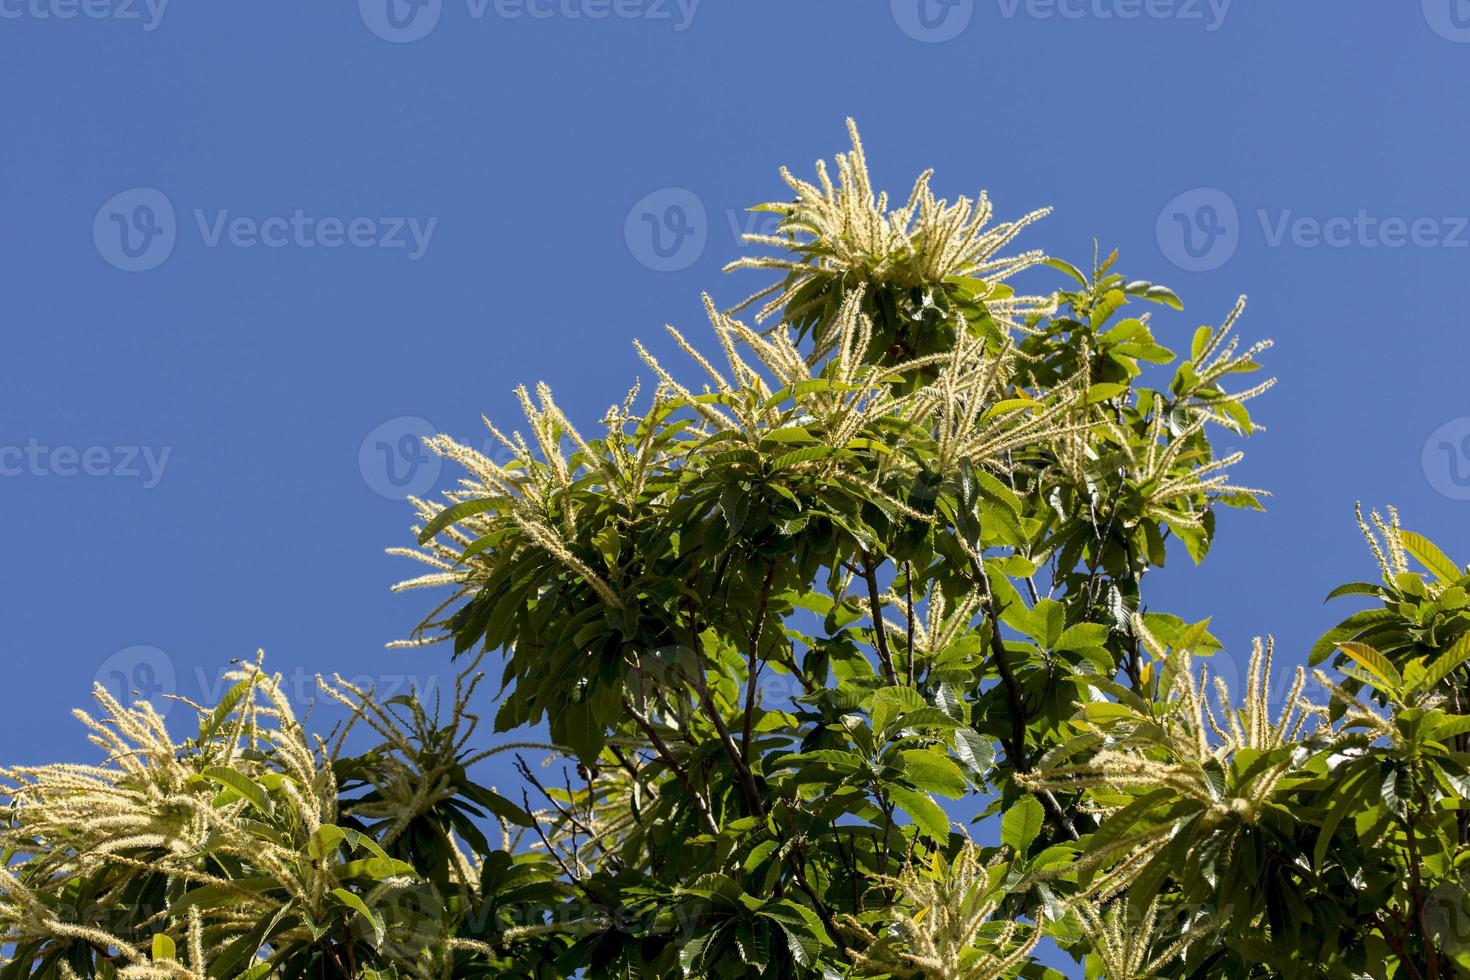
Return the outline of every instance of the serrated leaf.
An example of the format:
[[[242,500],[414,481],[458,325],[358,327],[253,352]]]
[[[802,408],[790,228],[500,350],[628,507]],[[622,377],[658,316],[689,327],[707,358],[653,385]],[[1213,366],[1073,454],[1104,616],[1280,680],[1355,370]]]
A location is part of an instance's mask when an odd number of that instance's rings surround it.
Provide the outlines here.
[[[211,739],[253,685],[251,678],[236,682],[216,706],[208,719],[201,723],[199,742],[203,743]]]
[[[902,768],[905,778],[920,789],[955,799],[965,796],[967,784],[960,769],[948,756],[929,749],[901,750]]]
[[[209,767],[202,772],[205,777],[247,800],[259,810],[267,814],[272,812],[273,808],[266,792],[260,785],[247,776],[233,769],[222,767]]]
[[[948,840],[950,822],[943,810],[927,794],[900,786],[891,784],[884,787],[884,792],[889,796],[890,800],[911,817],[919,829],[941,844]]]
[[[498,498],[477,498],[456,504],[443,510],[428,522],[420,533],[418,539],[420,544],[426,543],[442,530],[467,517],[474,516],[495,508],[503,502]]]
[[[1423,536],[1413,532],[1401,531],[1400,536],[1404,548],[1417,559],[1443,583],[1452,584],[1465,577],[1465,571],[1460,568],[1433,543]]]
[[[992,743],[973,729],[968,727],[962,727],[955,731],[955,750],[962,763],[978,776],[984,776],[994,764],[996,753]]]
[[[346,862],[337,869],[337,876],[344,879],[364,877],[379,881],[395,877],[417,877],[417,872],[413,866],[403,861],[390,858],[374,857]]]
[[[1007,810],[1002,819],[1001,838],[1002,842],[1013,848],[1018,854],[1024,854],[1039,835],[1044,819],[1044,811],[1042,805],[1035,797],[1027,796],[1020,799]]]
[[[1337,644],[1338,648],[1351,659],[1361,665],[1377,678],[1390,690],[1395,690],[1401,687],[1403,683],[1401,675],[1382,653],[1367,644],[1354,641],[1344,641]]]
[[[1448,677],[1451,673],[1470,659],[1470,632],[1463,634],[1444,652],[1434,659],[1425,673],[1422,684],[1425,689],[1432,690]]]

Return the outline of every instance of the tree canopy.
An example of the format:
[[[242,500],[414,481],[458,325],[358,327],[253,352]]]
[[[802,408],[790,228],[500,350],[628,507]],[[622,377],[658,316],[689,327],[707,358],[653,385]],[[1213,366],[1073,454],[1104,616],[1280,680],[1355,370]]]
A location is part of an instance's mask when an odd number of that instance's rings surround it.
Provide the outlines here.
[[[926,171],[900,207],[873,189],[855,126],[850,150],[808,182],[787,172],[777,234],[747,236],[773,253],[732,263],[776,280],[729,310],[706,296],[713,354],[669,329],[691,364],[676,369],[638,345],[649,374],[586,435],[543,385],[519,391],[527,434],[490,427],[507,463],[440,435],[428,444],[464,472],[444,499],[416,501],[418,547],[395,549],[430,566],[399,588],[431,588],[441,599],[404,647],[446,641],[466,669],[446,716],[333,679],[320,682],[380,744],[351,754],[345,732],[312,741],[261,663],[241,665],[232,691],[180,741],[144,701],[129,708],[99,690],[102,718],[83,717],[107,762],[6,769],[0,916],[9,977],[450,977],[939,978],[1061,977],[1035,959],[1044,938],[1075,959],[1086,978],[1442,978],[1470,973],[1470,913],[1460,867],[1470,853],[1470,573],[1387,511],[1357,515],[1379,577],[1333,591],[1361,604],[1280,679],[1270,638],[1257,641],[1236,690],[1209,665],[1221,648],[1206,622],[1189,622],[1147,602],[1144,581],[1166,562],[1206,561],[1220,508],[1259,509],[1263,491],[1237,485],[1213,437],[1256,432],[1247,403],[1272,385],[1252,378],[1268,345],[1239,340],[1240,303],[1218,324],[1178,335],[1179,298],[1166,287],[1122,276],[1113,253],[1081,267],[1012,245],[1044,212],[996,224],[988,197],[937,199]],[[564,763],[554,778],[520,761],[524,790],[504,796],[472,779],[473,764],[495,751],[548,754]],[[480,747],[476,720],[493,715],[493,730],[526,740]],[[480,667],[503,660],[498,684],[481,684]]]

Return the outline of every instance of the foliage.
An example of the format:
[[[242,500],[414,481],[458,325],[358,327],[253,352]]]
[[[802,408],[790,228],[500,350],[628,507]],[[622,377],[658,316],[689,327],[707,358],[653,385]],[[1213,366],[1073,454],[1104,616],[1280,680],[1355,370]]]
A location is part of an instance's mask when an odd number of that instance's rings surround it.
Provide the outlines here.
[[[198,733],[177,743],[147,700],[128,709],[98,685],[99,719],[77,712],[108,761],[100,766],[62,764],[4,770],[7,824],[0,840],[7,860],[0,872],[0,938],[13,949],[0,977],[44,976],[91,977],[261,978],[494,976],[505,958],[492,943],[531,917],[526,905],[562,901],[566,889],[545,857],[490,850],[470,819],[502,812],[529,823],[521,810],[465,777],[473,721],[464,711],[474,678],[462,678],[451,721],[440,726],[415,703],[401,714],[340,678],[320,686],[383,736],[381,744],[362,756],[343,755],[349,724],[330,742],[308,740],[276,677],[247,662],[229,676],[235,682],[215,708],[198,708]],[[456,832],[490,858],[477,868],[455,839]]]
[[[407,645],[445,640],[472,663],[444,725],[411,699],[385,706],[339,680],[324,687],[381,737],[378,749],[343,758],[340,740],[310,746],[258,667],[183,746],[168,741],[147,711],[106,702],[111,765],[15,771],[0,915],[18,946],[8,976],[56,966],[86,976],[310,976],[699,977],[1059,977],[1034,959],[1044,936],[1075,958],[1086,977],[1448,977],[1470,970],[1470,903],[1461,878],[1470,840],[1470,610],[1467,570],[1390,517],[1359,518],[1383,577],[1336,590],[1372,602],[1330,631],[1284,684],[1273,680],[1273,643],[1257,641],[1239,698],[1208,666],[1221,647],[1208,628],[1148,606],[1142,582],[1168,560],[1207,558],[1220,508],[1258,509],[1262,492],[1235,483],[1211,436],[1257,431],[1245,403],[1271,386],[1247,381],[1267,343],[1242,346],[1234,331],[1244,304],[1171,350],[1151,318],[1183,309],[1169,289],[1119,274],[1114,253],[1081,269],[1037,252],[1003,253],[1044,211],[994,226],[988,199],[937,200],[924,173],[899,209],[875,191],[855,128],[852,151],[810,183],[788,174],[779,234],[752,238],[784,253],[734,263],[781,276],[731,311],[705,300],[720,356],[711,359],[671,329],[702,381],[689,381],[638,346],[655,383],[646,398],[638,386],[586,437],[543,386],[520,392],[530,437],[489,427],[512,457],[503,464],[441,435],[429,444],[466,473],[444,500],[418,501],[418,558],[431,568],[401,587],[448,590]],[[524,764],[521,806],[471,781],[475,663],[494,650],[503,654],[496,731],[546,726],[565,773],[545,782]],[[96,796],[119,818],[81,825]],[[1010,284],[1020,276],[1055,286],[1029,297]],[[735,318],[758,303],[754,327]]]

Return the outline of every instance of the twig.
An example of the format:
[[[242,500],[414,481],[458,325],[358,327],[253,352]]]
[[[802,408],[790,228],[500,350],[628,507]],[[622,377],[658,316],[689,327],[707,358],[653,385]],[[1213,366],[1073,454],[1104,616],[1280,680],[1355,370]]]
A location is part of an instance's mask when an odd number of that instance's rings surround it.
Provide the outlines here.
[[[884,676],[890,685],[897,685],[897,679],[888,645],[881,611],[882,607],[880,594],[876,576],[876,568],[870,552],[864,551],[862,572],[868,588],[875,645]]]

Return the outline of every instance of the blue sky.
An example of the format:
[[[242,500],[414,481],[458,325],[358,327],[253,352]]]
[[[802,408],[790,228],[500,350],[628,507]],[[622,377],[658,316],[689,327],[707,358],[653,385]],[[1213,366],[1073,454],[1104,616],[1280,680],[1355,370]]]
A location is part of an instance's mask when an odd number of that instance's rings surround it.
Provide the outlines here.
[[[1470,275],[1470,199],[1463,176],[1470,140],[1470,3],[1462,1],[1231,3],[1226,0],[787,0],[364,0],[360,3],[167,4],[161,0],[0,0],[3,340],[0,356],[0,609],[9,698],[0,725],[5,760],[38,761],[82,752],[70,711],[98,678],[211,697],[224,663],[265,647],[270,665],[300,679],[333,668],[393,686],[446,684],[452,673],[443,652],[386,652],[426,608],[426,595],[390,596],[388,584],[414,570],[382,550],[408,541],[405,491],[444,487],[452,475],[412,458],[413,436],[428,427],[478,439],[479,414],[515,421],[514,384],[547,380],[574,416],[595,420],[639,371],[631,336],[665,350],[665,321],[702,337],[699,291],[733,302],[758,281],[717,271],[744,253],[745,206],[781,196],[780,163],[802,172],[844,146],[843,117],[858,118],[879,184],[900,193],[925,166],[947,196],[988,188],[1002,217],[1056,207],[1025,241],[1083,265],[1095,239],[1120,250],[1123,272],[1174,286],[1187,312],[1156,321],[1162,340],[1183,346],[1196,324],[1219,321],[1242,291],[1252,296],[1242,334],[1278,340],[1266,363],[1282,382],[1255,406],[1268,431],[1251,440],[1240,476],[1275,493],[1265,514],[1225,514],[1215,550],[1202,568],[1172,567],[1153,585],[1152,608],[1213,620],[1235,654],[1267,631],[1291,659],[1335,619],[1319,600],[1333,585],[1374,571],[1352,524],[1352,502],[1397,503],[1409,524],[1470,561],[1470,401],[1464,380]]]

